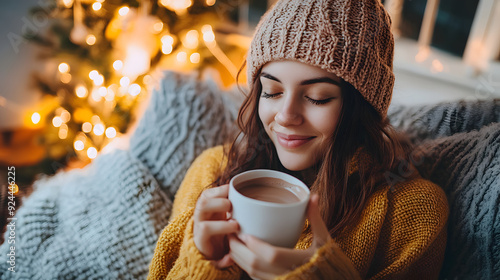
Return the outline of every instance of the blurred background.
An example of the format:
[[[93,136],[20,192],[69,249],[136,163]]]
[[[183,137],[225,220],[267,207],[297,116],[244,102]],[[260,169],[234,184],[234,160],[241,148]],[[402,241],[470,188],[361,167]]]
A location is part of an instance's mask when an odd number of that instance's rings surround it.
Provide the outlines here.
[[[148,99],[150,93],[164,69],[189,72],[197,71],[201,76],[216,80],[222,88],[235,86],[237,73],[244,59],[254,29],[260,18],[275,1],[270,0],[25,0],[2,0],[0,12],[0,55],[1,59],[0,70],[0,185],[2,189],[2,206],[6,203],[8,167],[15,166],[16,197],[29,195],[31,183],[42,174],[53,174],[61,169],[81,168],[93,160],[98,154],[110,149],[128,145],[126,140]],[[396,42],[395,63],[396,81],[393,103],[422,104],[462,99],[473,100],[500,97],[500,0],[386,0],[382,2],[391,15]],[[245,84],[244,75],[239,82]]]

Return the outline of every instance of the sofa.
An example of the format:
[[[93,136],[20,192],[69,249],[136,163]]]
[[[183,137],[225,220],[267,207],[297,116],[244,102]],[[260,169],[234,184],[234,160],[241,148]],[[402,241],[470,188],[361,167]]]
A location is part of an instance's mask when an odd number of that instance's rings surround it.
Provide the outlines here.
[[[235,122],[242,97],[236,89],[221,90],[214,81],[199,79],[196,73],[190,75],[167,71],[151,95],[150,102],[131,137],[128,147],[115,149],[100,155],[86,168],[60,172],[53,176],[45,176],[35,181],[33,193],[23,201],[23,205],[17,212],[15,260],[15,273],[8,271],[10,246],[6,241],[0,247],[0,279],[145,279],[158,237],[168,220],[175,193],[192,161],[205,149],[221,144],[228,137],[234,136],[237,130]],[[440,279],[500,279],[500,99],[465,101],[416,106],[391,104],[388,115],[391,122],[398,130],[405,131],[415,145],[414,164],[422,175],[442,187],[446,193],[450,204],[450,213],[448,225],[448,241]]]

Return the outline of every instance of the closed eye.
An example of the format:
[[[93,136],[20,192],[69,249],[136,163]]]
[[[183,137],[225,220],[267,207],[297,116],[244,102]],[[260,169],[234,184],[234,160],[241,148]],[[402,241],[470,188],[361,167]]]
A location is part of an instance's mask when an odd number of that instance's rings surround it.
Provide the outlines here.
[[[273,98],[277,97],[281,94],[282,94],[281,92],[273,94],[269,94],[265,92],[262,92],[261,97],[264,98]]]
[[[334,97],[325,99],[319,100],[313,99],[308,97],[305,98],[310,102],[315,105],[320,105],[325,104],[329,102],[335,98],[332,98]]]

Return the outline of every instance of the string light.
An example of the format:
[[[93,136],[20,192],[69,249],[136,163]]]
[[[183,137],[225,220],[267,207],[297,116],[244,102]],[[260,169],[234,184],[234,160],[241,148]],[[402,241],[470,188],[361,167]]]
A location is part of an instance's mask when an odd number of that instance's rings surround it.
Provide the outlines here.
[[[92,159],[96,158],[97,154],[97,149],[93,147],[89,147],[87,150],[87,156],[91,159]]]
[[[113,67],[114,69],[118,71],[122,69],[123,65],[123,62],[120,60],[116,60],[115,62],[114,60]]]
[[[40,122],[41,118],[40,114],[38,112],[34,112],[31,117],[31,122],[32,120],[33,124],[38,124]]]
[[[58,67],[59,72],[64,73],[65,73],[69,72],[70,68],[68,64],[63,62],[64,63],[60,63]]]
[[[62,124],[59,129],[58,136],[61,139],[66,139],[68,135],[68,126],[66,124]]]
[[[92,9],[95,11],[97,11],[101,9],[102,8],[102,4],[99,2],[95,2],[94,4],[93,2]]]
[[[130,79],[127,77],[122,77],[120,80],[120,85],[123,87],[127,87],[130,83]]]
[[[178,53],[176,59],[177,57],[177,60],[181,63],[185,63],[187,60],[187,53],[183,51],[182,51]]]
[[[101,122],[99,121],[101,121],[99,116],[97,115],[93,115],[91,118],[91,123],[95,125],[96,124]]]
[[[96,101],[94,102],[99,102],[102,98],[103,97],[99,94],[98,89],[93,89],[95,90],[92,90],[91,96],[92,100]]]
[[[61,118],[62,117],[57,116],[53,118],[52,123],[54,127],[59,127],[61,126],[63,122]]]
[[[73,4],[74,1],[72,0],[62,0],[63,5],[67,8],[71,8]]]
[[[160,33],[163,29],[163,22],[161,21],[156,22],[153,26],[153,33],[156,34]]]
[[[116,129],[113,127],[108,127],[106,130],[105,134],[107,138],[111,138],[109,139],[116,137]]]
[[[102,97],[106,96],[107,92],[107,91],[106,87],[102,86],[103,87],[99,87],[98,92],[98,94]]]
[[[198,46],[198,38],[199,36],[197,31],[195,30],[189,30],[191,31],[187,32],[185,38],[182,43],[187,48],[192,49],[196,49]]]
[[[94,84],[94,85],[99,86],[101,86],[104,82],[104,77],[103,75],[99,75],[93,80]]]
[[[93,131],[95,135],[99,136],[104,134],[105,130],[105,128],[103,124],[99,123],[95,125],[94,126]]]
[[[12,184],[14,185],[9,185],[9,191],[12,190],[14,191],[10,192],[14,195],[17,195],[19,190],[19,188],[17,184]]]
[[[88,95],[88,91],[86,87],[82,85],[80,85],[75,88],[75,92],[76,96],[80,98],[84,98]]]
[[[216,0],[206,0],[207,7],[208,6],[213,6],[215,4]]]
[[[88,133],[92,131],[92,124],[90,122],[86,122],[82,124],[82,131],[86,133]]]
[[[87,44],[92,46],[93,45],[96,43],[96,38],[93,34],[89,34],[88,36],[87,34],[86,41]]]
[[[89,72],[89,78],[92,80],[96,79],[99,75],[98,71],[97,70],[93,70]]]
[[[141,91],[141,86],[135,83],[133,84],[131,84],[128,91],[130,95],[135,96],[137,96]]]
[[[66,110],[65,110],[61,113],[61,117],[60,115],[62,122],[63,120],[63,124],[64,123],[70,122],[69,121],[71,118],[71,114]]]
[[[190,59],[191,63],[194,63],[195,64],[200,62],[200,54],[196,52],[190,55]]]
[[[84,148],[84,142],[82,140],[78,140],[74,142],[74,146],[75,150],[80,151],[82,151]]]
[[[113,86],[109,86],[107,89],[107,94],[105,96],[105,100],[108,101],[113,101],[115,96],[115,93],[113,88],[111,87]]]
[[[120,8],[118,12],[120,16],[126,16],[129,12],[130,9],[128,8],[130,7],[124,6]]]
[[[72,75],[68,73],[62,73],[60,79],[62,83],[68,84],[72,79]]]
[[[171,45],[163,45],[162,48],[162,53],[164,54],[168,54],[172,53],[173,49],[173,46]]]

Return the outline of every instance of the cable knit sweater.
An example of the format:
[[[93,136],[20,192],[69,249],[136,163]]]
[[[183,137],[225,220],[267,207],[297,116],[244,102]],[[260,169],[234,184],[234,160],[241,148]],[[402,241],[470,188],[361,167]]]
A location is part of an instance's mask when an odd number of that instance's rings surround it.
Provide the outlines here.
[[[439,186],[418,177],[411,180],[398,183],[392,186],[382,186],[369,198],[358,222],[347,228],[334,240],[348,257],[361,277],[373,279],[432,279],[438,277],[442,262],[446,244],[446,223],[448,215],[448,206],[445,194]],[[176,196],[170,223],[163,231],[158,241],[150,267],[148,279],[239,279],[245,274],[235,265],[222,270],[215,268],[197,249],[193,240],[193,212],[198,197],[203,190],[209,187],[225,164],[222,147],[219,146],[208,150],[198,157],[189,170]],[[351,273],[339,259],[333,241],[322,246],[309,261],[288,274],[278,278],[283,279],[316,279],[353,278]],[[307,224],[297,245],[296,249],[307,249],[312,243],[311,227]],[[358,162],[367,162],[367,158],[361,155],[355,157],[350,167],[350,175],[357,171]]]

